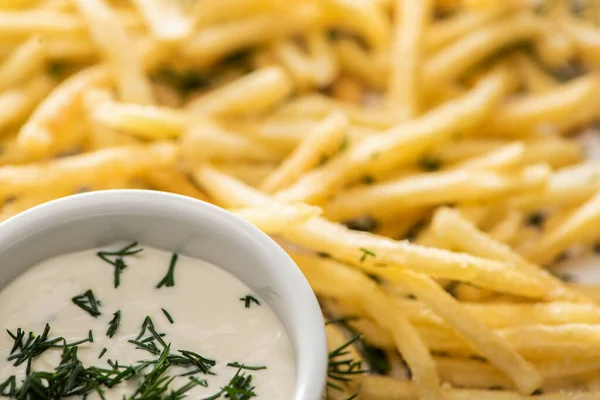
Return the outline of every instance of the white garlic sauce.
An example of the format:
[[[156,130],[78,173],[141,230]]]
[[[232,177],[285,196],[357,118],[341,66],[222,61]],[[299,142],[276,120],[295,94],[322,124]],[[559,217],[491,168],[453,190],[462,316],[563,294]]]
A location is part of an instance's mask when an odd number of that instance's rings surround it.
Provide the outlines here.
[[[157,331],[166,334],[164,341],[171,344],[171,354],[180,350],[189,350],[217,362],[211,370],[215,375],[196,374],[197,379],[206,379],[208,387],[196,386],[187,393],[189,398],[200,399],[215,394],[232,379],[237,370],[225,364],[232,362],[243,363],[250,366],[267,366],[264,370],[243,372],[251,375],[257,398],[290,400],[295,390],[295,371],[293,349],[282,325],[268,305],[239,280],[227,272],[206,262],[180,255],[174,270],[175,286],[155,288],[167,273],[172,253],[139,245],[144,251],[124,258],[127,268],[122,271],[118,288],[114,287],[114,267],[98,257],[96,249],[62,255],[46,260],[31,268],[0,292],[0,320],[4,329],[0,333],[0,382],[15,374],[19,385],[25,374],[26,362],[16,368],[7,359],[14,342],[4,330],[9,329],[14,332],[19,328],[41,334],[47,322],[51,328],[49,338],[63,336],[69,343],[86,338],[91,328],[95,342],[79,345],[78,355],[84,366],[110,367],[107,360],[118,361],[119,365],[135,365],[141,360],[153,360],[157,357],[127,341],[137,337],[146,316],[151,317]],[[74,304],[72,298],[83,293],[90,288],[101,303],[99,309],[102,314],[96,318]],[[33,371],[52,371],[60,361],[61,349],[51,349],[33,360]],[[147,368],[140,378],[135,378],[106,390],[105,399],[121,399],[136,389]],[[121,310],[121,323],[112,338],[107,337],[106,332],[116,310]],[[174,390],[189,382],[188,377],[178,377],[169,387]],[[260,306],[251,301],[249,309],[241,299],[249,294],[259,300]],[[102,250],[118,250],[127,244],[117,243]],[[166,375],[185,372],[181,367],[172,367]],[[171,324],[162,311],[164,307],[175,321]],[[88,396],[89,400],[101,398],[95,393]],[[99,355],[105,347],[107,352],[99,359]]]

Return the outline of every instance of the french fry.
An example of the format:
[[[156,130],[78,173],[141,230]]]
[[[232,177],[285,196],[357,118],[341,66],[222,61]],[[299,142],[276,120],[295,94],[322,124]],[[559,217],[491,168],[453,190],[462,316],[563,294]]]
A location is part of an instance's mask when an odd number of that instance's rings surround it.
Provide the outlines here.
[[[341,70],[346,73],[361,80],[371,87],[378,89],[385,89],[388,78],[389,64],[389,60],[380,54],[369,52],[356,43],[347,39],[341,38],[332,45],[338,58]]]
[[[515,55],[515,59],[516,65],[519,70],[521,76],[526,90],[531,93],[541,93],[546,92],[558,85],[558,82],[530,57],[522,53],[520,53]]]
[[[304,90],[316,87],[324,87],[331,84],[338,74],[338,67],[332,51],[323,34],[315,31],[310,33],[307,38],[306,42],[307,52],[303,51],[300,47],[291,40],[282,41],[274,45],[273,51],[294,78],[298,88]]]
[[[546,189],[538,194],[525,194],[509,199],[508,203],[517,208],[528,211],[544,207],[577,205],[593,196],[596,191],[600,190],[600,163],[590,162],[561,169],[553,173],[550,177]]]
[[[324,19],[329,23],[336,26],[345,27],[355,30],[360,33],[371,46],[375,49],[383,49],[390,43],[391,29],[383,11],[378,7],[376,3],[368,0],[361,0],[350,2],[343,0],[325,0],[323,3]]]
[[[363,126],[379,129],[388,128],[397,123],[400,117],[385,109],[373,108],[366,109],[347,103],[334,101],[326,97],[316,94],[309,94],[311,95],[301,96],[289,103],[285,105],[277,112],[276,116],[281,117],[322,118],[333,111],[340,110],[344,112],[352,123]]]
[[[522,14],[508,19],[502,20],[482,29],[477,30],[453,43],[430,57],[425,64],[422,76],[428,87],[434,87],[440,83],[454,79],[471,67],[475,65],[502,48],[517,42],[534,39],[541,34],[541,26],[538,20],[526,14]]]
[[[182,11],[177,4],[166,0],[134,0],[133,3],[147,22],[152,32],[159,40],[172,41],[180,41],[184,39],[190,34],[192,26],[191,21],[184,16]]]
[[[591,324],[598,324],[600,320],[600,308],[594,304],[563,302],[558,302],[532,304],[500,302],[490,303],[463,303],[462,307],[487,326],[494,329],[501,328],[535,325]],[[409,319],[415,324],[442,328],[447,327],[442,320],[420,302],[397,297],[396,302],[402,306],[398,309],[403,310]]]
[[[85,26],[79,18],[71,14],[50,10],[35,9],[24,11],[0,11],[0,37],[23,36],[34,34],[65,35],[77,35],[85,32]]]
[[[19,197],[13,201],[4,206],[0,212],[0,221],[3,221],[28,209],[46,202],[73,194],[72,191],[66,190],[48,190],[41,192],[37,192]]]
[[[338,100],[355,104],[362,104],[363,99],[364,95],[364,90],[363,86],[356,78],[352,78],[348,76],[342,76],[333,84],[333,97]]]
[[[400,108],[407,116],[412,117],[419,114],[422,106],[421,89],[422,80],[420,73],[424,58],[423,49],[423,37],[429,22],[433,2],[429,0],[416,1],[408,0],[396,0],[396,17],[394,25],[394,36],[392,48],[392,62],[390,70],[389,86],[387,90],[387,106],[395,110]]]
[[[205,27],[199,30],[188,40],[181,45],[181,54],[192,63],[201,67],[210,65],[228,54],[247,47],[271,41],[277,38],[283,38],[315,26],[320,17],[319,9],[316,9],[309,4],[293,4],[285,10],[247,16],[242,19],[234,21],[225,21],[217,25]]]
[[[198,199],[204,201],[208,201],[207,196],[193,184],[189,178],[179,169],[175,167],[175,168],[164,169],[150,172],[147,176],[146,179],[153,189],[159,190],[178,194]]]
[[[294,258],[309,281],[322,278],[323,273],[328,275],[325,279],[329,281],[329,285],[334,284],[343,285],[352,292],[359,294],[362,306],[370,317],[374,318],[376,323],[390,332],[394,339],[395,344],[410,368],[420,396],[425,399],[434,399],[441,398],[440,384],[431,355],[425,347],[414,329],[401,313],[390,313],[390,298],[361,272],[347,267],[334,261],[321,259],[309,256],[295,256]]]
[[[427,156],[433,159],[439,160],[442,165],[453,164],[470,158],[477,157],[496,150],[510,143],[509,141],[499,138],[489,138],[469,138],[450,141],[443,146],[429,150]]]
[[[519,174],[502,174],[479,170],[461,169],[445,172],[422,174],[376,184],[359,186],[342,191],[328,205],[325,209],[325,215],[330,219],[338,221],[366,214],[378,218],[389,218],[420,206],[429,205],[438,205],[456,202],[473,202],[496,199],[521,192],[542,192],[550,174],[549,168],[543,164],[524,168]]]
[[[273,162],[280,161],[285,158],[286,153],[254,140],[248,137],[235,134],[226,130],[214,122],[207,120],[195,122],[181,137],[179,142],[182,150],[182,155],[185,160],[192,165],[202,162],[211,161],[244,160],[258,162]]]
[[[234,163],[216,163],[215,166],[218,170],[222,171],[227,174],[232,176],[250,186],[257,187],[269,176],[274,172],[276,167],[274,164],[266,163],[252,163],[236,162]]]
[[[12,86],[21,82],[41,69],[45,60],[44,45],[41,38],[34,36],[15,49],[11,54],[0,66],[0,91],[3,91]]]
[[[19,88],[10,89],[0,93],[0,131],[5,129],[9,126],[22,121],[51,90],[55,86],[55,82],[50,78],[44,75],[39,75],[31,79],[31,81]]]
[[[79,111],[82,94],[90,87],[107,83],[110,78],[110,70],[105,66],[101,65],[82,70],[60,84],[41,102],[27,122],[21,127],[18,137],[18,144],[21,150],[33,158],[42,158],[51,154],[60,146],[61,138],[65,136],[64,127]]]
[[[109,95],[109,100],[98,103],[92,113],[92,117],[99,123],[111,128],[129,133],[142,139],[153,140],[161,140],[175,138],[181,135],[187,125],[188,118],[185,112],[168,107],[119,102],[112,100]]]
[[[0,181],[2,181],[0,197],[4,198],[29,192],[38,191],[44,188],[52,188],[58,191],[63,190],[72,190],[81,185],[101,183],[116,175],[122,178],[135,176],[175,163],[176,149],[174,145],[166,143],[157,143],[151,145],[104,149],[91,153],[67,157],[51,162],[18,166],[8,166],[0,167]]]
[[[255,113],[264,111],[281,101],[290,94],[293,88],[292,83],[288,75],[280,67],[269,67],[252,73],[204,95],[188,105],[189,111],[194,114],[236,114]]]
[[[452,252],[427,248],[401,241],[394,241],[363,232],[355,232],[320,218],[314,218],[301,226],[287,232],[283,235],[291,241],[316,251],[325,252],[338,259],[360,267],[372,267],[380,274],[387,276],[404,276],[404,268],[409,268],[435,277],[462,280],[503,292],[523,295],[527,297],[537,297],[541,295],[540,285],[529,278],[515,271],[509,265]],[[209,167],[201,167],[194,172],[194,177],[217,203],[229,207],[242,207],[251,205],[278,204],[267,196]],[[382,267],[387,264],[390,268]]]
[[[346,116],[340,112],[334,112],[329,116],[307,136],[305,140],[301,143],[261,185],[261,190],[271,193],[288,186],[299,178],[302,174],[318,165],[324,157],[329,157],[339,150],[344,144],[344,140],[348,123]]]
[[[561,225],[550,231],[543,233],[539,241],[525,251],[524,256],[533,262],[543,264],[551,261],[561,252],[575,242],[584,238],[591,234],[596,238],[598,235],[598,223],[600,223],[600,191],[598,193],[572,213]]]
[[[497,134],[511,136],[525,136],[548,129],[561,133],[569,132],[574,128],[590,122],[597,116],[596,109],[590,105],[600,96],[600,78],[593,73],[574,80],[541,93],[528,95],[521,98],[516,98],[502,106],[495,114],[488,129]]]
[[[104,0],[76,0],[77,8],[87,23],[92,38],[109,62],[116,77],[120,99],[127,102],[136,102],[142,104],[153,104],[154,99],[149,80],[144,74],[142,55],[138,47],[125,29],[118,21],[114,12]]]
[[[403,123],[376,137],[368,137],[351,146],[348,150],[321,167],[303,176],[296,184],[277,194],[280,200],[300,200],[310,202],[329,197],[334,191],[345,183],[359,178],[363,175],[381,169],[417,159],[425,149],[447,141],[456,131],[468,129],[486,116],[489,111],[489,107],[497,102],[509,83],[510,77],[506,70],[501,69],[493,72],[485,78],[470,92],[450,105],[440,107],[415,120]]]
[[[481,28],[497,19],[507,12],[509,7],[504,4],[498,3],[491,7],[483,10],[471,11],[465,11],[453,17],[441,20],[432,24],[427,31],[425,36],[424,43],[427,50],[432,51],[436,50],[455,41],[459,38],[476,30]]]
[[[524,272],[535,278],[546,286],[546,300],[565,300],[586,301],[585,297],[569,289],[558,279],[536,265],[529,262],[514,251],[508,246],[495,240],[461,217],[457,211],[447,208],[439,208],[432,221],[432,226],[438,236],[444,240],[452,247],[478,256],[512,263]]]
[[[283,205],[275,207],[271,206],[265,207],[250,207],[238,210],[230,210],[235,214],[251,223],[269,235],[275,234],[279,234],[293,226],[304,222],[321,214],[322,210],[320,208],[301,203],[299,204],[293,204]]]
[[[524,400],[535,398],[537,400],[595,400],[600,396],[600,392],[596,391],[583,392],[579,391],[563,391],[556,393],[550,393],[538,395],[534,397],[525,396],[512,391],[496,391],[465,389],[454,389],[448,388],[444,390],[444,399],[451,400]],[[404,381],[385,376],[370,375],[361,378],[361,390],[360,399],[381,400],[386,400],[390,399],[399,400],[418,400],[415,386],[409,381]]]
[[[525,146],[519,142],[515,142],[483,155],[472,159],[468,159],[461,163],[457,164],[454,168],[459,169],[502,171],[513,169],[521,165],[525,154]]]
[[[201,2],[195,2],[190,13],[194,19],[196,28],[200,28],[208,26],[227,19],[236,19],[257,13],[276,9],[284,3],[280,0],[232,0],[226,3],[219,0],[209,0]]]
[[[505,243],[510,246],[518,235],[519,230],[524,223],[525,217],[521,211],[514,209],[509,209],[505,218],[498,222],[492,227],[488,231],[489,236],[499,242]]]

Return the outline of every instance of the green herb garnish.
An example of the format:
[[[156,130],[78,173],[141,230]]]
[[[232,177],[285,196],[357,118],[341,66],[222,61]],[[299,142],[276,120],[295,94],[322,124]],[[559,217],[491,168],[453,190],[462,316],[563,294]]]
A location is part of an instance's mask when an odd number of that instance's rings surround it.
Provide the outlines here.
[[[255,388],[252,384],[252,375],[245,375],[239,368],[228,384],[220,389],[220,391],[211,396],[203,398],[202,400],[215,400],[224,395],[224,397],[233,400],[248,400],[256,396]]]
[[[440,169],[442,164],[442,161],[438,158],[431,156],[424,156],[419,160],[418,164],[421,169],[425,171],[430,172],[436,171]]]
[[[260,301],[251,295],[246,295],[246,296],[239,299],[240,301],[244,301],[245,305],[245,308],[250,308],[252,302],[258,305],[262,304],[260,302]]]
[[[362,247],[358,249],[363,253],[360,259],[361,262],[363,262],[366,260],[367,256],[371,256],[374,257],[377,255],[375,253],[365,248],[362,248]]]
[[[329,353],[328,358],[328,375],[327,386],[339,390],[343,390],[341,386],[338,385],[338,382],[348,382],[352,380],[352,376],[367,373],[368,371],[362,368],[362,360],[355,360],[350,357],[345,357],[351,352],[347,349],[362,338],[362,334],[360,333],[354,336],[348,341]]]
[[[96,253],[102,260],[110,264],[114,267],[114,287],[118,288],[120,284],[120,276],[122,272],[127,266],[124,260],[124,257],[134,255],[144,250],[141,248],[134,248],[139,244],[136,242],[134,242],[119,250],[115,251],[100,251]],[[109,257],[116,257],[114,260]]]
[[[88,289],[84,294],[76,296],[72,298],[72,302],[79,307],[90,314],[92,317],[96,318],[101,315],[99,308],[100,303],[95,297],[91,289]]]
[[[250,370],[254,371],[267,369],[267,367],[265,366],[251,366],[243,364],[244,363],[241,364],[237,362],[232,362],[227,364],[228,368],[229,367],[237,368],[245,370]]]
[[[163,313],[171,324],[175,323],[174,322],[173,318],[172,317],[169,313],[168,311],[163,308],[161,308],[161,309]]]
[[[119,326],[121,319],[121,311],[119,310],[113,314],[113,317],[109,323],[109,327],[106,333],[106,337],[112,338],[116,332]]]
[[[174,276],[174,272],[178,257],[178,253],[173,253],[170,262],[168,271],[166,276],[158,283],[157,288],[161,288],[162,286],[173,287],[175,284]]]
[[[103,348],[98,357],[98,359],[102,358],[105,353],[107,352],[107,348]]]

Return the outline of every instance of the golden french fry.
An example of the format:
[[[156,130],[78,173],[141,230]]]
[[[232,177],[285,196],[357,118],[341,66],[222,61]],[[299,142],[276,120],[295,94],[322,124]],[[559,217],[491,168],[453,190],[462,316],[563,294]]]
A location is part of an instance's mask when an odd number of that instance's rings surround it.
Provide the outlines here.
[[[483,10],[472,11],[468,10],[457,15],[434,23],[430,26],[426,33],[424,41],[426,49],[430,51],[437,50],[443,46],[447,45],[461,37],[483,27],[493,21],[500,18],[504,14],[506,14],[509,8],[506,3],[498,3],[491,7]]]
[[[254,72],[202,96],[188,105],[189,111],[194,114],[238,114],[253,113],[264,111],[281,101],[290,94],[293,88],[290,78],[285,71],[278,67],[270,67]]]
[[[244,160],[258,162],[273,162],[280,161],[285,158],[286,152],[271,147],[245,136],[238,135],[227,130],[220,126],[215,122],[207,120],[199,121],[199,120],[191,124],[190,128],[182,135],[179,141],[183,158],[189,163],[193,165],[200,162],[213,161]]]
[[[32,78],[28,83],[18,88],[10,89],[0,93],[0,131],[5,129],[9,126],[18,122],[21,122],[52,89],[56,83],[50,78],[43,74]]]
[[[568,132],[574,128],[590,122],[596,118],[597,112],[593,104],[600,95],[600,76],[589,74],[538,94],[538,93],[511,100],[501,107],[494,115],[489,127],[491,131],[497,134],[511,136],[524,136],[549,130],[560,133]]]
[[[281,189],[296,181],[302,174],[318,165],[323,158],[329,157],[339,151],[344,145],[344,141],[348,124],[348,120],[344,114],[340,112],[334,112],[329,116],[318,126],[306,136],[305,140],[301,143],[261,185],[261,190],[271,193]]]
[[[424,33],[428,25],[432,7],[432,1],[428,0],[417,1],[409,0],[397,0],[396,5],[396,17],[394,27],[394,39],[392,47],[392,56],[389,83],[387,90],[387,105],[395,110],[400,109],[409,117],[413,117],[419,113],[422,106],[421,69],[424,57]]]
[[[359,186],[342,191],[331,201],[325,209],[325,215],[332,220],[343,220],[361,215],[369,215],[376,218],[389,218],[414,208],[426,205],[438,205],[456,202],[474,202],[486,200],[498,199],[508,195],[526,192],[542,192],[550,174],[549,168],[543,165],[527,167],[517,174],[503,174],[475,169],[459,169],[445,172],[420,174],[385,182]]]
[[[90,153],[66,157],[50,162],[17,166],[8,166],[0,167],[0,179],[2,183],[0,191],[1,198],[39,190],[43,188],[51,188],[55,190],[73,190],[80,185],[101,183],[116,176],[123,178],[139,175],[174,163],[176,158],[176,147],[170,143],[158,143],[145,146],[137,146],[105,149]]]
[[[491,24],[487,27],[475,31],[444,48],[429,58],[425,64],[423,72],[423,80],[429,87],[433,88],[440,83],[454,79],[471,67],[475,65],[502,48],[521,41],[531,40],[540,35],[542,27],[537,19],[527,14],[523,14]]]
[[[179,41],[185,39],[191,33],[192,23],[184,16],[182,11],[177,3],[166,0],[134,0],[133,2],[147,22],[154,35],[160,40],[173,41]]]
[[[0,11],[0,36],[8,37],[17,35],[22,36],[33,34],[74,35],[80,34],[84,32],[85,26],[77,16],[59,11],[38,9],[33,10],[13,11]]]
[[[207,196],[191,182],[191,181],[179,168],[170,168],[150,172],[146,178],[148,182],[154,189],[178,194],[194,198],[205,201],[208,201]]]
[[[358,125],[379,129],[388,128],[396,124],[400,120],[398,116],[386,109],[374,108],[365,109],[349,103],[339,102],[318,94],[308,94],[310,95],[300,96],[293,101],[285,105],[275,114],[280,117],[313,118],[322,118],[334,111],[339,110],[345,112],[350,121]]]
[[[418,387],[418,391],[423,398],[431,399],[440,398],[440,384],[431,355],[421,341],[417,333],[401,312],[390,312],[391,299],[372,281],[361,272],[334,261],[322,259],[314,256],[303,256],[297,255],[293,257],[307,278],[311,282],[323,279],[328,282],[327,286],[335,285],[344,286],[348,291],[356,293],[359,297],[361,305],[369,316],[374,319],[376,323],[390,332],[398,349],[409,366],[415,382]]]
[[[273,207],[274,206],[262,207],[250,207],[238,210],[230,210],[235,214],[251,223],[269,235],[275,234],[279,234],[293,226],[304,222],[321,214],[322,210],[319,207],[311,206],[301,203],[297,204],[290,204]]]
[[[215,166],[218,170],[222,171],[227,174],[232,176],[250,186],[257,187],[269,176],[275,171],[276,165],[268,163],[257,163],[236,162],[232,163],[216,163]]]
[[[334,50],[338,58],[341,70],[363,81],[367,84],[377,89],[381,89],[385,88],[388,79],[389,61],[386,53],[380,53],[368,52],[355,42],[341,37],[340,40],[336,41],[333,45]]]
[[[0,92],[21,82],[41,69],[45,60],[45,47],[41,38],[35,36],[24,42],[11,53],[9,57],[0,64]]]
[[[541,93],[546,92],[558,85],[558,82],[542,68],[539,64],[526,54],[521,53],[515,55],[515,61],[523,80],[523,83],[528,92],[533,93]]]
[[[526,250],[524,256],[531,261],[543,264],[552,260],[561,252],[573,243],[586,237],[591,234],[595,239],[600,233],[597,226],[600,222],[600,191],[597,194],[577,209],[559,226],[550,231],[543,233],[538,242]]]
[[[108,60],[116,77],[120,97],[123,101],[150,104],[154,102],[154,98],[149,81],[144,72],[142,54],[131,37],[120,23],[111,7],[103,0],[77,0],[76,3],[79,10],[86,22],[92,38]]]
[[[376,170],[386,169],[399,163],[405,163],[418,159],[426,149],[446,141],[458,131],[468,129],[476,124],[487,115],[491,106],[497,102],[509,83],[510,75],[505,69],[499,69],[482,79],[473,90],[451,104],[442,106],[415,120],[400,124],[383,134],[366,138],[353,145],[346,151],[321,167],[303,176],[296,184],[276,195],[281,200],[299,200],[311,202],[329,197],[332,192],[347,182],[355,180]]]
[[[335,26],[345,27],[358,31],[374,49],[383,49],[390,43],[391,29],[390,25],[383,12],[376,3],[369,0],[359,0],[350,2],[343,0],[324,0],[323,5],[324,17],[326,21]]]
[[[309,3],[297,3],[284,10],[277,10],[272,12],[255,14],[235,21],[227,21],[211,26],[199,29],[191,38],[183,43],[181,47],[182,56],[199,66],[207,66],[228,54],[247,47],[289,36],[297,32],[314,27],[320,18],[320,10]]]
[[[540,285],[533,280],[517,272],[510,265],[478,258],[464,254],[428,248],[401,241],[395,241],[363,232],[351,231],[340,225],[315,217],[301,226],[286,232],[284,236],[296,243],[311,249],[328,253],[336,258],[361,267],[372,266],[380,274],[402,275],[402,268],[385,268],[384,265],[399,266],[412,269],[435,277],[453,279],[471,282],[483,287],[530,297],[537,297],[542,294]],[[277,204],[265,194],[257,191],[209,167],[202,167],[195,171],[194,177],[217,203],[229,207],[240,207],[252,205]]]
[[[454,168],[459,169],[484,170],[498,171],[509,170],[522,164],[525,154],[525,146],[519,142],[514,142],[478,157],[466,160],[456,165]]]
[[[82,95],[90,86],[106,84],[110,78],[110,71],[106,66],[101,65],[82,70],[57,86],[40,104],[26,123],[21,127],[18,138],[19,147],[27,154],[34,158],[42,158],[52,153],[59,145],[61,138],[65,136],[63,131],[65,126],[80,109]]]
[[[556,393],[549,393],[538,395],[534,397],[525,396],[512,391],[496,391],[465,389],[454,389],[448,388],[444,390],[444,399],[449,400],[525,400],[533,398],[537,400],[595,400],[600,396],[600,392],[596,391],[590,391],[586,392],[578,391],[563,391]],[[399,400],[416,400],[419,398],[417,394],[416,389],[410,381],[402,380],[398,380],[388,376],[370,375],[361,378],[361,390],[360,399],[381,400],[386,400],[390,399]]]
[[[525,215],[521,211],[514,209],[509,209],[505,218],[498,222],[488,230],[489,236],[499,242],[511,245],[517,236],[521,227],[525,220]]]
[[[191,10],[191,14],[194,18],[196,27],[204,27],[226,19],[238,19],[259,12],[268,11],[278,7],[285,3],[281,0],[231,0],[227,2],[223,2],[219,0],[209,0],[200,2],[194,2]]]
[[[99,102],[92,111],[92,118],[99,123],[111,128],[129,133],[142,139],[153,140],[161,140],[179,137],[187,126],[188,118],[187,114],[180,110],[167,107],[120,102],[112,100],[109,95],[108,100]]]
[[[538,266],[529,262],[505,244],[496,241],[468,221],[461,217],[457,211],[447,208],[441,208],[436,212],[432,222],[432,226],[438,236],[444,240],[452,247],[478,256],[512,263],[524,272],[535,278],[546,286],[546,299],[586,301],[585,297],[578,293],[570,290],[564,283]]]
[[[594,304],[564,302],[538,303],[537,304],[500,302],[488,303],[465,303],[461,306],[491,329],[535,325],[589,324],[598,324],[600,320],[600,308]],[[429,309],[420,302],[399,297],[395,300],[413,323],[426,325],[434,327],[445,327],[444,322]]]

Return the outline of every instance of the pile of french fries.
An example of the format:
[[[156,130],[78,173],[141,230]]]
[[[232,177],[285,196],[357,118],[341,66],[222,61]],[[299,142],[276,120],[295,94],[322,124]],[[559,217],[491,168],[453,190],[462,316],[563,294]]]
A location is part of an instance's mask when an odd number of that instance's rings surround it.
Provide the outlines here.
[[[459,0],[5,0],[0,3],[0,192],[3,202],[0,219],[5,219],[40,203],[79,192],[120,188],[147,188],[191,196],[231,210],[277,238],[300,267],[321,301],[331,349],[340,348],[355,333],[363,334],[343,353],[360,363],[330,363],[329,399],[516,400],[600,399],[600,287],[570,282],[550,272],[557,260],[593,252],[600,237],[600,162],[588,158],[578,136],[600,118],[600,7],[596,1]]]

